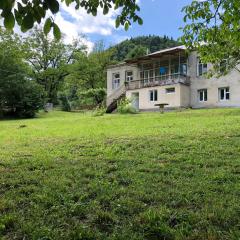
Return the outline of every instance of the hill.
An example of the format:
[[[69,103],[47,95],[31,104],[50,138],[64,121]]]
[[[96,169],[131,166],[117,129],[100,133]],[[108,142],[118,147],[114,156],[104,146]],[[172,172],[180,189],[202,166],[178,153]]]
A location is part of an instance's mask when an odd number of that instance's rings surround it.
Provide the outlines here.
[[[164,36],[162,37],[154,35],[151,35],[147,36],[141,36],[133,38],[128,39],[112,47],[110,47],[115,49],[115,53],[113,55],[113,60],[120,61],[122,61],[127,58],[144,55],[148,52],[151,53],[163,49],[180,45],[180,43],[172,38],[173,37]]]

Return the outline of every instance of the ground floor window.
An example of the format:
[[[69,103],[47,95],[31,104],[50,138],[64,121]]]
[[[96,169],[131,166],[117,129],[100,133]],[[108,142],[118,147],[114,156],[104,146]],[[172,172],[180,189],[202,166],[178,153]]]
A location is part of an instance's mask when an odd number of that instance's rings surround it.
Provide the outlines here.
[[[199,90],[198,91],[198,98],[200,102],[204,102],[207,101],[208,96],[207,95],[207,89],[201,89]]]
[[[115,89],[119,87],[120,85],[120,74],[118,73],[113,73],[112,84],[112,89]]]
[[[150,90],[149,93],[149,98],[151,102],[159,100],[158,99],[158,91],[156,90]]]
[[[223,88],[219,88],[219,99],[220,101],[229,100],[230,98],[230,91],[229,87],[225,87]]]
[[[167,88],[165,89],[167,94],[171,93],[175,93],[175,88]]]

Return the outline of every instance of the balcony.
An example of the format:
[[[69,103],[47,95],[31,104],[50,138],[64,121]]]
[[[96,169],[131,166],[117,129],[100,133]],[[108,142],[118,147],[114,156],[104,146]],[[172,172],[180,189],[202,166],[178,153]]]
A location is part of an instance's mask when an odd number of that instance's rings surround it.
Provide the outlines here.
[[[125,83],[126,87],[126,90],[132,90],[149,87],[162,86],[176,84],[181,83],[186,85],[190,85],[190,77],[179,73],[174,73],[176,74],[164,75],[158,76],[151,78],[138,80],[134,80]]]

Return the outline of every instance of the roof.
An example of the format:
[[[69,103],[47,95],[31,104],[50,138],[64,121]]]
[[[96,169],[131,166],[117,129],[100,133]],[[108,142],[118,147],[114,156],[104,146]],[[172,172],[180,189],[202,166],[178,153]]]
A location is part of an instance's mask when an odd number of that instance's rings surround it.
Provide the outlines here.
[[[187,49],[184,45],[180,45],[182,46],[179,46],[171,48],[164,49],[144,56],[136,58],[137,59],[132,59],[126,60],[126,63],[135,63],[139,61],[140,60],[147,60],[152,58],[159,57],[165,55],[177,53],[181,52],[185,52],[186,48]]]

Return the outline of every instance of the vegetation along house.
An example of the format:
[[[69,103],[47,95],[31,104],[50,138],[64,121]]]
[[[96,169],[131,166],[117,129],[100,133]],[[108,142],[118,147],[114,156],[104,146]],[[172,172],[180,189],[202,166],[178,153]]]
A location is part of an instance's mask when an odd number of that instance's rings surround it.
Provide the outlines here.
[[[187,53],[185,46],[176,47],[158,51],[136,59],[127,60],[123,63],[115,65],[109,66],[107,72],[107,112],[112,112],[117,106],[117,101],[125,96],[132,99],[132,105],[139,110],[154,110],[158,108],[155,104],[160,103],[166,103],[168,108],[185,108],[189,107],[196,108],[227,107],[240,107],[240,74],[237,70],[233,70],[227,75],[217,78],[218,77],[207,78],[205,73],[212,67],[211,64],[202,64],[196,52]]]

